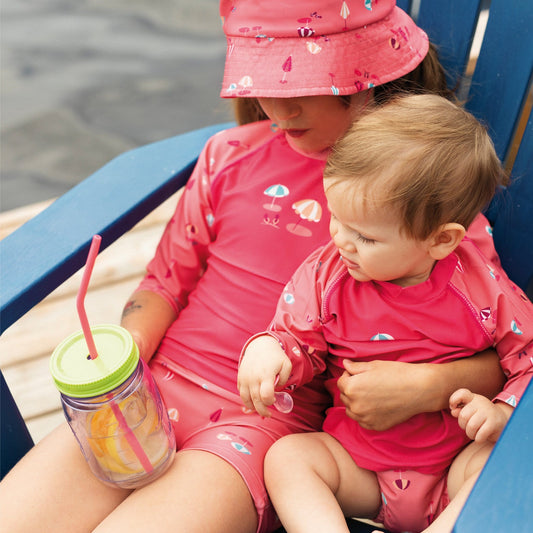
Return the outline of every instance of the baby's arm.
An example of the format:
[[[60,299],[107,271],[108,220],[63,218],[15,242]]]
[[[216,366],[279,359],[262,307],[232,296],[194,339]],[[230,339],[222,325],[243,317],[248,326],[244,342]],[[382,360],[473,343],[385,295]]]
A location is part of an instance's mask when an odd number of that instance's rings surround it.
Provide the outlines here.
[[[323,249],[319,248],[302,263],[286,286],[278,302],[274,318],[267,332],[257,334],[248,341],[244,348],[240,359],[238,377],[238,387],[241,397],[248,408],[254,409],[263,416],[268,417],[272,414],[267,408],[275,402],[274,390],[286,387],[295,388],[311,381],[315,376],[325,370],[325,359],[327,355],[327,347],[319,320],[322,295],[321,290],[325,280],[317,281],[317,273],[326,271],[325,267],[321,269],[316,267],[321,263]]]
[[[237,386],[242,399],[246,407],[255,410],[262,416],[269,417],[271,414],[268,407],[275,402],[274,390],[277,383],[276,379],[279,375],[279,384],[284,385],[288,379],[292,368],[292,364],[279,343],[275,338],[269,335],[260,335],[252,339],[245,348],[239,365]]]
[[[514,408],[506,403],[498,401],[494,403],[485,397],[474,393],[467,389],[459,389],[450,398],[450,408],[452,415],[458,419],[459,426],[465,431],[468,437],[478,443],[482,443],[488,441],[493,443],[497,441],[512,413]]]

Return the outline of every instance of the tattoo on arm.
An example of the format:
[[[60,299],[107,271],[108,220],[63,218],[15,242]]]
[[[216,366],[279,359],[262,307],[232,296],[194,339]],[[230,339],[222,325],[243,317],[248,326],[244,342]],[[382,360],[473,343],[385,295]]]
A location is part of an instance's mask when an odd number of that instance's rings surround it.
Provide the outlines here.
[[[122,318],[124,318],[130,314],[134,311],[142,308],[142,304],[141,306],[136,300],[130,300],[125,306],[122,313]]]

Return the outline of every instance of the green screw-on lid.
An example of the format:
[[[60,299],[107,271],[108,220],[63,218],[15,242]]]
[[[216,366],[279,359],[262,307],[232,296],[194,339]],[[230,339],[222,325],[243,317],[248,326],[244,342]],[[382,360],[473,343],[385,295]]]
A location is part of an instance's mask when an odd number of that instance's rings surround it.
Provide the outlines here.
[[[68,337],[58,345],[51,356],[50,365],[50,370],[55,383],[59,391],[69,396],[80,398],[85,398],[97,396],[107,393],[122,383],[130,376],[137,366],[139,359],[138,349],[129,332],[122,327],[110,324],[93,326],[91,329],[98,355],[95,359],[91,359],[83,331],[76,332]]]

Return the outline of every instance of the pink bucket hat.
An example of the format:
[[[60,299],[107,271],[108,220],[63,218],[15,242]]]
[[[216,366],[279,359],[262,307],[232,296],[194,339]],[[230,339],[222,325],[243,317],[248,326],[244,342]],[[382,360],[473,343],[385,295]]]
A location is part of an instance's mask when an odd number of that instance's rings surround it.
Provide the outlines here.
[[[428,51],[428,37],[406,13],[396,6],[394,0],[221,0],[220,9],[227,41],[226,62],[221,97],[290,97],[327,94],[342,95],[351,94],[401,77],[416,68]]]

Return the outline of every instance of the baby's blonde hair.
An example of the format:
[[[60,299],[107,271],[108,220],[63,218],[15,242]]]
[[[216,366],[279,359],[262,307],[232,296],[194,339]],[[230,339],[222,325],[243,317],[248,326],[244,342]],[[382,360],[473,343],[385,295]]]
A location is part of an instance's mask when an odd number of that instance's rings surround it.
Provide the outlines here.
[[[326,188],[347,180],[354,180],[354,194],[363,194],[364,201],[393,209],[398,213],[403,232],[412,238],[424,240],[445,223],[456,222],[467,228],[476,216],[490,202],[499,184],[507,184],[507,177],[497,156],[492,142],[485,128],[468,112],[442,97],[426,94],[399,97],[382,106],[371,109],[357,120],[345,136],[337,142],[328,160],[324,174]]]

